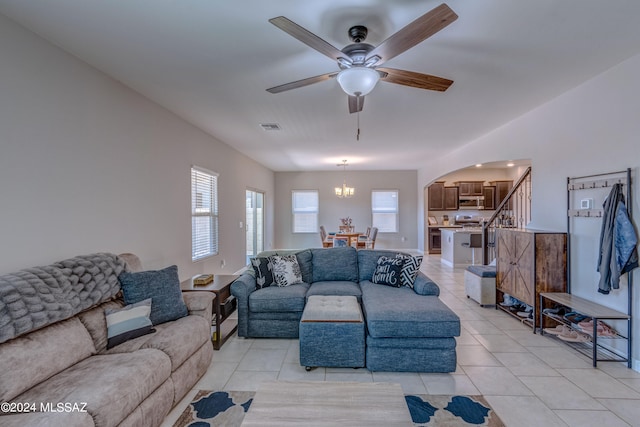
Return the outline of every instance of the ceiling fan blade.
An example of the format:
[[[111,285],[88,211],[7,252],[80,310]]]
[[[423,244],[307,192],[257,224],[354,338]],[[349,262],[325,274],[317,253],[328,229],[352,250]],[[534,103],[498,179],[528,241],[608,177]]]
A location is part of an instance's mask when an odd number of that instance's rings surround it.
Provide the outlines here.
[[[347,55],[332,45],[294,22],[283,16],[279,16],[268,20],[274,25],[305,44],[332,59],[336,61],[340,58],[344,58],[351,62]]]
[[[362,111],[364,102],[364,96],[348,96],[348,100],[349,112],[351,113],[355,113],[361,111]]]
[[[381,58],[374,65],[379,65],[402,53],[423,41],[444,28],[456,20],[459,16],[444,3],[418,18],[388,38],[370,52],[367,59],[377,56]]]
[[[267,89],[267,91],[274,94],[306,86],[333,78],[337,76],[338,72],[332,72],[325,74],[307,78],[300,80],[288,83]]]
[[[388,74],[385,76],[381,76],[381,81],[403,85],[417,88],[444,92],[450,87],[453,81],[445,78],[409,71],[383,67],[376,68],[377,71],[381,71]]]

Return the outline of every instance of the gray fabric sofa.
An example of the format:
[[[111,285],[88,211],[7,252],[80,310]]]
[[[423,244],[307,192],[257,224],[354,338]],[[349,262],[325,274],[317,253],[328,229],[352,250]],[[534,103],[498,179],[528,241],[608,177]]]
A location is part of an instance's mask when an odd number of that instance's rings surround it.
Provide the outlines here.
[[[242,337],[267,338],[297,338],[299,334],[299,323],[308,297],[312,295],[354,295],[361,304],[366,323],[366,367],[373,371],[451,372],[456,370],[456,338],[460,333],[460,320],[439,298],[439,287],[423,273],[419,272],[412,289],[408,287],[397,288],[371,283],[371,279],[379,257],[383,255],[393,257],[399,252],[382,250],[356,250],[351,247],[336,248],[275,251],[262,252],[259,256],[295,254],[300,266],[304,283],[283,287],[271,286],[257,290],[255,276],[251,267],[247,268],[231,286],[231,291],[238,301],[238,335]]]
[[[213,355],[210,331],[213,294],[206,292],[185,293],[183,297],[189,311],[188,316],[154,326],[157,332],[130,340],[107,350],[107,330],[104,311],[108,308],[124,307],[118,277],[123,271],[133,271],[124,258],[111,254],[93,254],[65,260],[45,267],[36,267],[0,277],[0,402],[8,402],[14,406],[2,408],[14,410],[0,412],[0,426],[159,426],[169,412],[187,393],[207,370]],[[134,267],[138,258],[129,256]]]

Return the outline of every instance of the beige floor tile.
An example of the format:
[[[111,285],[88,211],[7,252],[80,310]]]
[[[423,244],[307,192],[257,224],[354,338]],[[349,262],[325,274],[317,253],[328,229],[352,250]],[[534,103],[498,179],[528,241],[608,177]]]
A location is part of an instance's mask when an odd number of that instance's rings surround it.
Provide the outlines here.
[[[421,374],[422,381],[425,385],[428,394],[441,395],[453,395],[457,394],[466,395],[477,395],[481,394],[466,374],[462,375],[438,374]]]
[[[254,339],[251,348],[252,350],[259,349],[278,349],[276,350],[285,349],[289,349],[292,345],[297,345],[299,341],[296,339],[286,339],[264,338]]]
[[[532,391],[527,388],[524,384],[505,367],[478,367],[470,366],[463,368],[473,383],[483,395],[499,395],[520,396],[533,395]]]
[[[503,332],[499,329],[492,323],[486,320],[474,321],[469,321],[461,320],[461,326],[472,334],[503,334]]]
[[[427,390],[423,381],[419,373],[407,372],[400,372],[396,373],[392,372],[373,372],[373,381],[375,382],[396,383],[401,385],[405,394],[427,394]]]
[[[473,335],[466,330],[462,328],[461,327],[461,332],[460,336],[456,338],[457,345],[481,345],[474,337],[474,335]]]
[[[325,381],[325,368],[319,367],[307,372],[305,368],[298,363],[284,363],[279,373],[278,378],[279,381]]]
[[[214,360],[205,374],[198,382],[195,387],[197,390],[222,390],[225,385],[228,381],[235,370],[238,364],[231,362],[215,362]]]
[[[628,399],[598,399],[606,408],[631,425],[636,426],[640,426],[640,400]]]
[[[607,373],[615,378],[640,379],[640,372],[635,371],[632,369],[628,368],[626,362],[622,363],[599,363],[597,368]]]
[[[527,352],[529,351],[509,336],[502,334],[478,334],[474,336],[478,342],[484,346],[488,350],[493,353],[498,352]]]
[[[273,381],[277,379],[279,371],[235,371],[232,375],[223,389],[227,391],[256,391],[261,383],[267,381]]]
[[[549,347],[566,346],[565,344],[559,343],[555,340],[547,335],[542,336],[539,334],[534,334],[530,328],[525,329],[514,329],[504,330],[505,334],[506,334],[515,340],[523,346],[528,347]]]
[[[295,363],[299,364],[300,362],[299,341],[295,339],[295,343],[288,348],[287,353],[285,357],[285,363]]]
[[[592,368],[591,362],[567,346],[562,346],[548,347],[528,347],[529,351],[534,354],[550,366],[557,369],[560,368]]]
[[[530,353],[499,353],[492,353],[496,358],[516,376],[521,376],[525,375],[532,376],[560,376],[560,374],[536,356]]]
[[[631,426],[613,413],[609,411],[575,410],[553,410],[569,427],[626,427]]]
[[[640,399],[640,394],[620,381],[610,376],[601,370],[591,368],[589,369],[559,369],[558,372],[593,397],[602,398],[639,399]],[[640,412],[638,418],[640,420]],[[640,404],[638,408],[640,411]]]
[[[543,401],[550,409],[564,409],[605,410],[605,408],[593,398],[567,379],[563,377],[537,377],[523,376],[518,378]]]
[[[373,382],[373,377],[372,372],[366,369],[352,370],[346,370],[341,372],[336,370],[335,369],[331,370],[327,368],[325,376],[325,381],[342,381],[365,382]]]
[[[619,381],[638,392],[640,392],[640,379],[636,378],[632,379],[624,378],[618,378]]]
[[[244,371],[279,371],[284,361],[287,351],[286,349],[253,349],[253,346],[251,351],[247,352],[240,362],[237,369]]]
[[[533,396],[485,396],[487,401],[498,415],[506,426],[529,427],[566,427],[566,424],[537,397]]]
[[[456,347],[457,355],[457,361],[459,365],[463,367],[468,366],[503,366],[484,346],[479,345],[467,346],[461,345]]]

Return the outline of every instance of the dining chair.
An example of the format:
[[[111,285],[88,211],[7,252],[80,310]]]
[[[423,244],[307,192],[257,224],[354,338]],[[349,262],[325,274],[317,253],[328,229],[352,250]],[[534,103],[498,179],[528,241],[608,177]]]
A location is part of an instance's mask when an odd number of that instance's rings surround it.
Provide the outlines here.
[[[322,225],[320,225],[320,235],[321,239],[322,247],[331,247],[333,244],[327,232],[326,231],[325,227]]]
[[[378,229],[377,227],[372,227],[370,231],[370,235],[368,239],[366,241],[366,248],[369,249],[374,249],[375,247],[375,242],[377,237]]]
[[[357,237],[359,238],[358,239],[356,243],[356,248],[366,248],[366,243],[369,238],[371,230],[371,227],[367,227],[366,232]]]

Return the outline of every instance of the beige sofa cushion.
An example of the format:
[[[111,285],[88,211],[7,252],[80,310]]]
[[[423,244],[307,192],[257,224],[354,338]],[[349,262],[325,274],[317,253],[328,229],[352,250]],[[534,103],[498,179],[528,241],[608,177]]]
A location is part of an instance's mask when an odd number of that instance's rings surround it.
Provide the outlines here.
[[[42,402],[87,402],[87,410],[93,416],[96,426],[108,427],[117,425],[170,377],[171,367],[169,357],[159,350],[149,349],[142,349],[132,353],[91,356],[36,386],[14,399],[23,402],[34,402],[38,405]]]
[[[150,348],[159,350],[168,355],[171,361],[171,371],[173,372],[180,366],[205,343],[209,342],[211,335],[211,328],[207,321],[199,316],[190,315],[174,321],[168,322],[155,326],[156,332],[128,341],[101,353],[104,354],[113,354],[130,352],[140,349]]]
[[[32,427],[95,427],[93,419],[89,413],[71,412],[48,412],[44,413],[40,412],[34,412],[32,413],[25,413],[10,415],[5,415],[0,417],[0,424],[3,427],[23,427],[27,426]]]
[[[95,349],[91,337],[78,318],[74,317],[31,333],[25,336],[16,338],[2,344],[0,354],[0,401],[8,401],[13,399],[21,393],[95,353]]]

